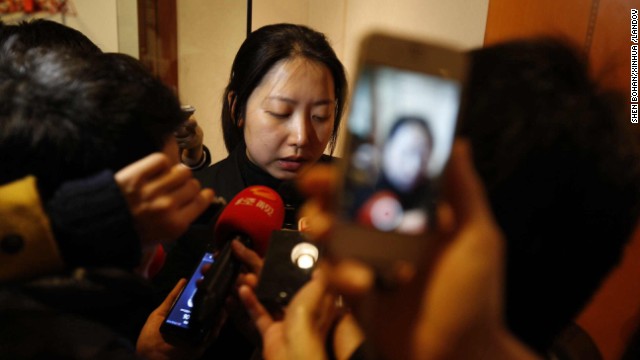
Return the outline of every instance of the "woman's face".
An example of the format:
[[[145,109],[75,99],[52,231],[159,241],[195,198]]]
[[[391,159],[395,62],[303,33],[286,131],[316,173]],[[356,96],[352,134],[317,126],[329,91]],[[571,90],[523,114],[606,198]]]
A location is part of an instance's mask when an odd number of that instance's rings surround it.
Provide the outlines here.
[[[295,178],[304,166],[315,163],[322,155],[331,137],[335,120],[335,99],[333,78],[328,68],[322,64],[300,57],[286,59],[276,63],[264,77],[248,98],[245,119],[240,119],[243,126],[248,158],[255,164],[277,179],[286,180]]]
[[[423,127],[412,123],[406,123],[398,128],[392,137],[387,140],[383,152],[383,167],[388,180],[399,190],[403,192],[407,192],[411,190],[421,177],[425,176],[427,162],[428,162],[430,143],[428,136]]]

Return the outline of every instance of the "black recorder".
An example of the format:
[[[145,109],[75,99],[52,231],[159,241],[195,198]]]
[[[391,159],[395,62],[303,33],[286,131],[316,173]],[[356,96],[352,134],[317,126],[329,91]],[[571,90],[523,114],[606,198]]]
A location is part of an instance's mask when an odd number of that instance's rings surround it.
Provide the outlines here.
[[[265,308],[273,315],[279,315],[292,298],[303,285],[310,280],[313,271],[320,255],[320,249],[309,241],[305,233],[294,230],[285,229],[273,231],[256,291],[256,295]]]

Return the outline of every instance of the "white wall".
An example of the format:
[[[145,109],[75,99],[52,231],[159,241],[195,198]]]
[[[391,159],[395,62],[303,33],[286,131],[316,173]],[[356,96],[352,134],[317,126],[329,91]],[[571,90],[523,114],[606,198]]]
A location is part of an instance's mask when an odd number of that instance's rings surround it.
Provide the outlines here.
[[[72,14],[65,17],[66,25],[77,29],[83,33],[99,46],[104,52],[118,52],[117,4],[116,6],[116,0],[74,0],[70,3],[75,7],[76,15]],[[59,21],[62,22],[62,18],[58,17]]]
[[[179,95],[182,103],[195,106],[196,110],[195,117],[205,133],[204,142],[211,151],[214,162],[227,156],[222,137],[220,121],[222,95],[227,84],[233,59],[246,35],[246,1],[238,0],[189,0],[177,2]]]
[[[343,60],[343,52],[345,40],[345,35],[344,30],[346,21],[345,12],[348,0],[253,0],[252,29],[254,30],[265,25],[284,22],[289,23],[306,25],[324,33],[329,39],[338,56]]]
[[[118,52],[125,53],[139,59],[139,38],[137,8],[137,1],[129,0],[117,0],[117,28],[118,32],[117,36],[118,42]]]
[[[327,35],[339,56],[349,71],[353,68],[359,42],[364,34],[373,29],[380,29],[395,33],[444,42],[465,49],[482,46],[483,41],[489,0],[469,1],[465,0],[283,0],[254,0],[252,28],[256,29],[264,25],[281,22],[305,24]]]

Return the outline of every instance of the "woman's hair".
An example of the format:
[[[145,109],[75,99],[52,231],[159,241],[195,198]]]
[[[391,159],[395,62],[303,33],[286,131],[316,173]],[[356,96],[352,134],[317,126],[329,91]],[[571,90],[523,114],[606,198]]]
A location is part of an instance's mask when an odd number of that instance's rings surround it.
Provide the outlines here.
[[[328,68],[333,78],[336,101],[335,123],[329,144],[330,152],[334,150],[341,118],[344,108],[347,90],[347,82],[343,66],[324,35],[305,26],[289,24],[276,24],[263,27],[251,33],[244,41],[235,57],[232,67],[229,82],[224,93],[221,120],[224,141],[227,151],[231,152],[238,145],[244,143],[243,129],[239,126],[238,121],[245,117],[247,101],[251,94],[265,76],[275,64],[282,60],[297,57],[303,57],[322,64]]]
[[[433,137],[431,129],[427,121],[419,116],[408,116],[404,115],[399,117],[394,123],[389,130],[387,137],[387,139],[391,139],[397,133],[399,129],[408,124],[414,124],[422,128],[427,138],[428,142],[429,151],[431,151],[433,147]]]

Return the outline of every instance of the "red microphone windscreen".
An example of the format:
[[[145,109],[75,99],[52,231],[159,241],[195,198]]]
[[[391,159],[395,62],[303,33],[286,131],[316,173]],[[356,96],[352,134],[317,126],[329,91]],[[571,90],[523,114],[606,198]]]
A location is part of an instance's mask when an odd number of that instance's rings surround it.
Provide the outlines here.
[[[246,188],[235,196],[222,211],[215,226],[215,242],[230,241],[232,236],[243,234],[248,236],[253,242],[253,248],[261,257],[265,254],[272,231],[281,229],[284,219],[285,214],[283,201],[276,191],[266,186],[251,186]]]

